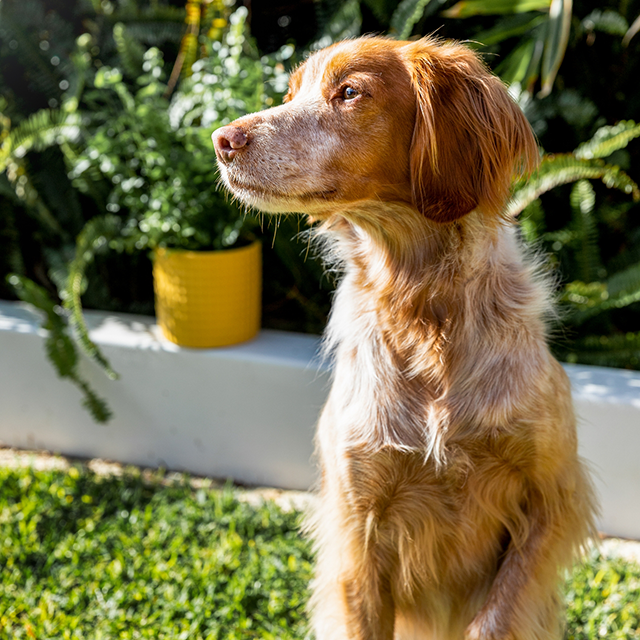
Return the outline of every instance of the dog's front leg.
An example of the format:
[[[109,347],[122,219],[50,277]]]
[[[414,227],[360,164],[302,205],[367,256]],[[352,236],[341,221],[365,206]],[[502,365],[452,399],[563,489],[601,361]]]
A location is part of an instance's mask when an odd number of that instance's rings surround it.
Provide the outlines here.
[[[534,492],[529,498],[529,533],[524,543],[518,546],[511,542],[483,606],[466,629],[465,640],[560,640],[563,636],[562,599],[559,590],[559,569],[569,567],[574,552],[586,539],[590,533],[591,501],[590,484],[577,464],[576,469],[577,482],[573,490],[562,489],[557,486],[544,492]]]
[[[345,531],[335,531],[335,536],[321,541],[311,604],[314,631],[318,640],[392,640],[394,632],[394,606],[389,581],[384,575],[375,552],[368,553]]]
[[[317,640],[392,640],[394,632],[394,606],[389,579],[392,557],[379,538],[366,506],[369,501],[359,492],[353,492],[350,481],[340,474],[336,456],[325,456],[323,463],[323,484],[318,507],[310,526],[317,554],[316,572],[311,603],[312,621]]]

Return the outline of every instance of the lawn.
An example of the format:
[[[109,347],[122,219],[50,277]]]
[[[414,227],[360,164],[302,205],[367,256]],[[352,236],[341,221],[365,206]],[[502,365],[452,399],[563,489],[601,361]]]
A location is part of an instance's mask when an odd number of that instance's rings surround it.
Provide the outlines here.
[[[303,639],[307,634],[305,607],[313,564],[309,546],[299,533],[300,512],[281,508],[271,501],[246,501],[238,489],[191,481],[185,476],[148,475],[132,468],[119,475],[98,475],[80,463],[64,469],[38,470],[30,466],[0,468],[0,639],[73,639],[109,640],[142,638],[203,640],[208,639]],[[566,585],[569,638],[640,639],[640,566],[619,559],[607,560],[594,551],[584,564],[578,565]]]

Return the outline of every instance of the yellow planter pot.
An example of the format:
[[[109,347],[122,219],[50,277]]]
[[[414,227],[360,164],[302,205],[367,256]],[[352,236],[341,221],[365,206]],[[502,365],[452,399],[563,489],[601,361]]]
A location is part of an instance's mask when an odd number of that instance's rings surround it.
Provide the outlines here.
[[[250,246],[219,251],[188,251],[176,249],[157,249],[154,254],[153,269],[157,320],[166,339],[183,346],[205,348],[229,345],[245,341],[254,337],[260,329],[261,309],[261,244],[255,241]]]

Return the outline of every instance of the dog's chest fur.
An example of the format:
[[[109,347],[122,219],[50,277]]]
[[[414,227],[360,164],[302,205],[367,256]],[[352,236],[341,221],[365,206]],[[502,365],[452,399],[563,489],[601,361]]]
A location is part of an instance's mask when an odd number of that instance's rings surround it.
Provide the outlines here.
[[[407,580],[411,581],[412,566],[444,578],[450,561],[456,566],[467,566],[471,572],[488,570],[477,564],[495,559],[503,530],[513,541],[526,537],[526,519],[521,500],[537,452],[527,421],[521,417],[528,414],[536,389],[526,389],[521,363],[528,360],[532,369],[545,355],[537,346],[541,341],[532,334],[543,330],[540,319],[531,320],[525,311],[534,280],[527,280],[527,267],[514,261],[509,276],[523,282],[509,299],[510,327],[516,322],[523,330],[517,353],[504,353],[494,335],[505,326],[500,320],[508,311],[492,300],[492,290],[502,295],[488,259],[485,273],[478,276],[465,271],[464,259],[443,269],[439,263],[428,265],[394,264],[386,248],[382,249],[361,233],[345,233],[338,242],[358,243],[348,247],[348,254],[358,258],[348,262],[335,299],[326,339],[335,359],[333,387],[319,424],[318,437],[324,481],[328,493],[341,495],[340,506],[365,527],[362,536],[393,548],[424,537],[421,549],[405,553]],[[493,259],[509,260],[513,234],[500,231]],[[477,298],[479,289],[487,302],[481,318],[465,315],[468,298]],[[439,302],[438,292],[443,287],[448,291],[449,307]],[[437,550],[440,544],[462,556],[453,559]],[[434,259],[447,262],[446,248],[439,256],[434,248]],[[485,376],[486,367],[500,372]],[[494,331],[488,341],[484,334]]]
[[[395,261],[392,248],[371,238],[371,232],[349,228],[337,229],[338,243],[346,246],[345,274],[338,288],[326,337],[327,350],[335,357],[334,379],[328,409],[333,415],[331,430],[333,445],[346,450],[357,445],[376,450],[386,447],[406,452],[417,452],[441,465],[449,443],[461,446],[490,436],[522,435],[517,419],[532,400],[532,387],[527,381],[547,365],[549,358],[541,338],[545,331],[539,308],[532,309],[531,298],[547,299],[540,284],[514,248],[517,242],[510,229],[501,229],[473,239],[473,225],[439,238],[437,226],[429,238],[431,249],[418,260]],[[506,292],[502,274],[507,270],[510,290]],[[474,271],[466,266],[480,262],[484,268]],[[460,237],[466,235],[468,247],[461,247]],[[471,252],[485,253],[481,260]],[[411,254],[410,248],[403,247],[403,254]]]

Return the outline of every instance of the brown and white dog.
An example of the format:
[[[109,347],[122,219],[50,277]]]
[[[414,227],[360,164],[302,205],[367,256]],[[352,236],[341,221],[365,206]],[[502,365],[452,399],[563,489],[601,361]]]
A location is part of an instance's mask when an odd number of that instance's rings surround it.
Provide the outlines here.
[[[231,192],[248,206],[271,213],[301,212],[320,222],[319,232],[344,269],[325,339],[336,359],[333,386],[319,423],[317,438],[322,470],[321,498],[310,527],[319,557],[311,606],[316,639],[550,640],[562,637],[561,571],[570,566],[575,552],[593,532],[594,500],[591,483],[577,455],[575,420],[567,376],[547,348],[545,323],[551,311],[549,284],[519,244],[515,224],[503,214],[513,177],[535,168],[539,151],[528,123],[499,80],[490,74],[471,50],[459,44],[426,39],[407,43],[371,37],[338,43],[314,54],[292,74],[284,105],[238,119],[213,134],[222,179]]]

